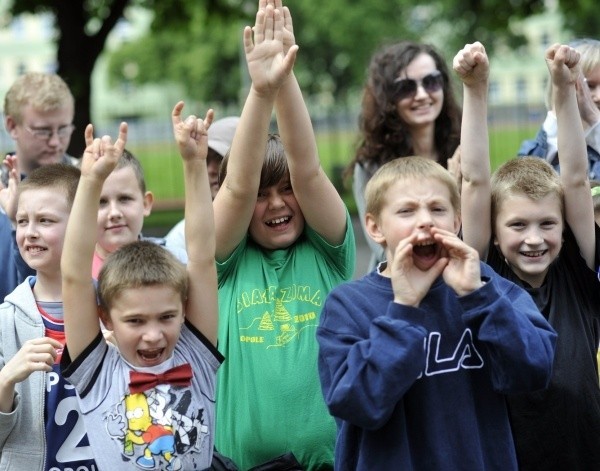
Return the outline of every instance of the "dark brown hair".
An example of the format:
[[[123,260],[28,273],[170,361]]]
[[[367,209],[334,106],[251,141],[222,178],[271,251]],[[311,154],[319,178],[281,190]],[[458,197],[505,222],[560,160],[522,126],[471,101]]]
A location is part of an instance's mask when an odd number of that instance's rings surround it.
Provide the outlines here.
[[[434,145],[439,155],[439,163],[447,168],[447,161],[453,154],[459,144],[462,113],[454,94],[451,83],[448,68],[445,61],[432,45],[403,41],[381,47],[372,57],[368,70],[368,78],[363,93],[361,113],[359,117],[360,139],[355,156],[344,172],[345,177],[350,176],[356,163],[371,165],[373,170],[387,162],[396,158],[414,155],[413,143],[406,124],[398,114],[394,86],[394,81],[400,74],[418,55],[425,54],[431,56],[443,78],[444,103],[435,123]]]
[[[289,171],[286,156],[280,136],[276,134],[269,134],[267,140],[266,151],[261,173],[259,189],[266,188],[277,184],[285,177],[289,177]],[[230,153],[228,152],[221,163],[219,170],[219,185],[222,185],[227,173],[227,167]]]

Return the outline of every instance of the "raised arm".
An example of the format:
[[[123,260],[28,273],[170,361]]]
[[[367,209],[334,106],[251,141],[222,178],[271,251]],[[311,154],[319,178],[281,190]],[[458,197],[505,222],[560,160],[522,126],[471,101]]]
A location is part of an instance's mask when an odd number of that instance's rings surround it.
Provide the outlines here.
[[[191,115],[183,121],[180,116],[184,106],[182,101],[175,105],[172,114],[172,120],[175,139],[183,160],[185,192],[185,236],[188,259],[187,267],[189,283],[188,288],[188,297],[185,312],[187,320],[199,330],[216,346],[217,340],[218,310],[218,297],[217,276],[215,260],[215,230],[213,210],[206,160],[208,149],[207,131],[213,119],[213,111],[209,109],[204,120]]]
[[[7,155],[4,160],[4,164],[8,170],[8,183],[5,189],[2,187],[2,183],[0,183],[0,204],[1,208],[9,219],[13,227],[16,228],[15,220],[17,209],[17,187],[20,181],[21,176],[18,170],[18,163],[16,155]]]
[[[346,230],[346,210],[342,199],[322,167],[319,158],[315,136],[308,110],[296,77],[292,72],[279,91],[275,103],[278,127],[286,153],[292,187],[297,200],[308,225],[312,228],[331,244],[336,245],[343,241]],[[273,4],[276,9],[281,11],[284,22],[284,48],[288,49],[295,45],[292,18],[288,7],[283,7],[281,0],[268,0],[266,4]]]
[[[119,131],[119,136],[114,145],[109,135],[94,139],[92,124],[87,126],[85,132],[87,145],[82,159],[80,180],[67,226],[61,262],[63,304],[66,341],[71,359],[75,360],[100,332],[100,324],[98,315],[95,291],[91,276],[92,262],[96,238],[96,221],[102,187],[105,180],[115,167],[125,147],[127,136],[127,123],[121,123]]]
[[[463,109],[461,131],[460,158],[460,170],[462,174],[461,208],[463,239],[467,244],[476,249],[482,259],[486,259],[488,247],[492,232],[491,222],[491,188],[490,183],[491,175],[489,153],[489,140],[487,122],[487,103],[489,68],[489,62],[485,49],[481,43],[467,44],[455,57],[453,63],[454,70],[463,83]]]
[[[558,152],[560,167],[560,176],[564,191],[565,211],[565,220],[572,229],[583,257],[590,268],[594,269],[595,249],[595,225],[592,198],[589,188],[587,151],[584,134],[577,101],[576,88],[577,81],[582,79],[579,64],[580,54],[575,49],[564,45],[555,44],[546,50],[546,61],[550,74],[553,86],[553,101],[558,124]]]
[[[217,260],[221,261],[227,258],[241,241],[247,232],[255,206],[259,187],[261,171],[266,149],[267,136],[275,99],[281,85],[291,71],[298,47],[292,47],[284,56],[282,39],[283,29],[283,17],[270,5],[257,12],[254,29],[248,26],[244,29],[244,48],[249,72],[252,82],[231,147],[227,165],[227,174],[214,201],[217,246],[216,251]]]

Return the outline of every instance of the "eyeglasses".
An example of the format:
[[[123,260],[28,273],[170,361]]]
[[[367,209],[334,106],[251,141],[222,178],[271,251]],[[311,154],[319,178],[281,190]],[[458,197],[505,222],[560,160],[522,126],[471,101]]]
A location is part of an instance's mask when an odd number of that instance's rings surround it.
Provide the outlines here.
[[[414,98],[418,90],[418,86],[422,86],[427,93],[433,93],[441,89],[444,84],[444,79],[442,73],[439,71],[435,71],[425,76],[420,80],[416,80],[408,78],[398,78],[394,80],[394,96],[396,100],[399,100],[409,98]]]
[[[24,125],[23,127],[34,137],[39,140],[44,141],[50,140],[55,132],[59,139],[65,139],[71,136],[75,128],[75,126],[71,124],[62,126],[55,130],[48,128],[32,128],[28,126]]]

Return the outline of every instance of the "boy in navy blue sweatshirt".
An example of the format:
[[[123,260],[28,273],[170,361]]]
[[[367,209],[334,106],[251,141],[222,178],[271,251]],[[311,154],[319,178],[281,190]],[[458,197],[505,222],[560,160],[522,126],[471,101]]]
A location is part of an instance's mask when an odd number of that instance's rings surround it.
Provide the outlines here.
[[[378,170],[366,187],[366,226],[371,238],[384,247],[388,261],[361,279],[338,286],[329,295],[324,305],[317,335],[320,348],[318,365],[325,401],[338,426],[334,469],[344,470],[401,469],[518,469],[505,398],[506,393],[538,390],[545,387],[551,375],[556,335],[524,290],[495,274],[488,265],[481,263],[477,252],[458,238],[460,223],[460,199],[455,179],[447,170],[431,160],[420,157],[409,157],[389,162]]]

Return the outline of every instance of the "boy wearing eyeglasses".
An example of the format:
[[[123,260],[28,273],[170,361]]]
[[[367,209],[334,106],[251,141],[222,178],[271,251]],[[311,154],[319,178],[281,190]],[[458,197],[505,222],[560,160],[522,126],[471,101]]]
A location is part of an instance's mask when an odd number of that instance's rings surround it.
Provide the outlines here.
[[[6,130],[15,142],[15,153],[20,173],[25,176],[37,167],[52,163],[75,163],[74,159],[66,154],[74,127],[72,123],[74,114],[74,98],[67,84],[58,75],[33,72],[19,77],[10,88],[5,96],[4,104],[5,124]],[[3,168],[2,182],[6,187],[8,180],[7,169]]]
[[[0,301],[28,276],[35,274],[23,261],[19,254],[15,241],[14,222],[16,206],[11,203],[10,191],[14,193],[17,182],[36,168],[53,163],[76,164],[76,159],[66,154],[74,127],[72,123],[74,112],[74,98],[67,84],[58,75],[32,72],[19,77],[6,93],[4,103],[5,128],[15,143],[15,150],[6,157],[6,165],[1,165],[0,174],[0,264],[3,268],[3,275],[0,279]],[[9,177],[12,171],[14,185],[9,186]]]

